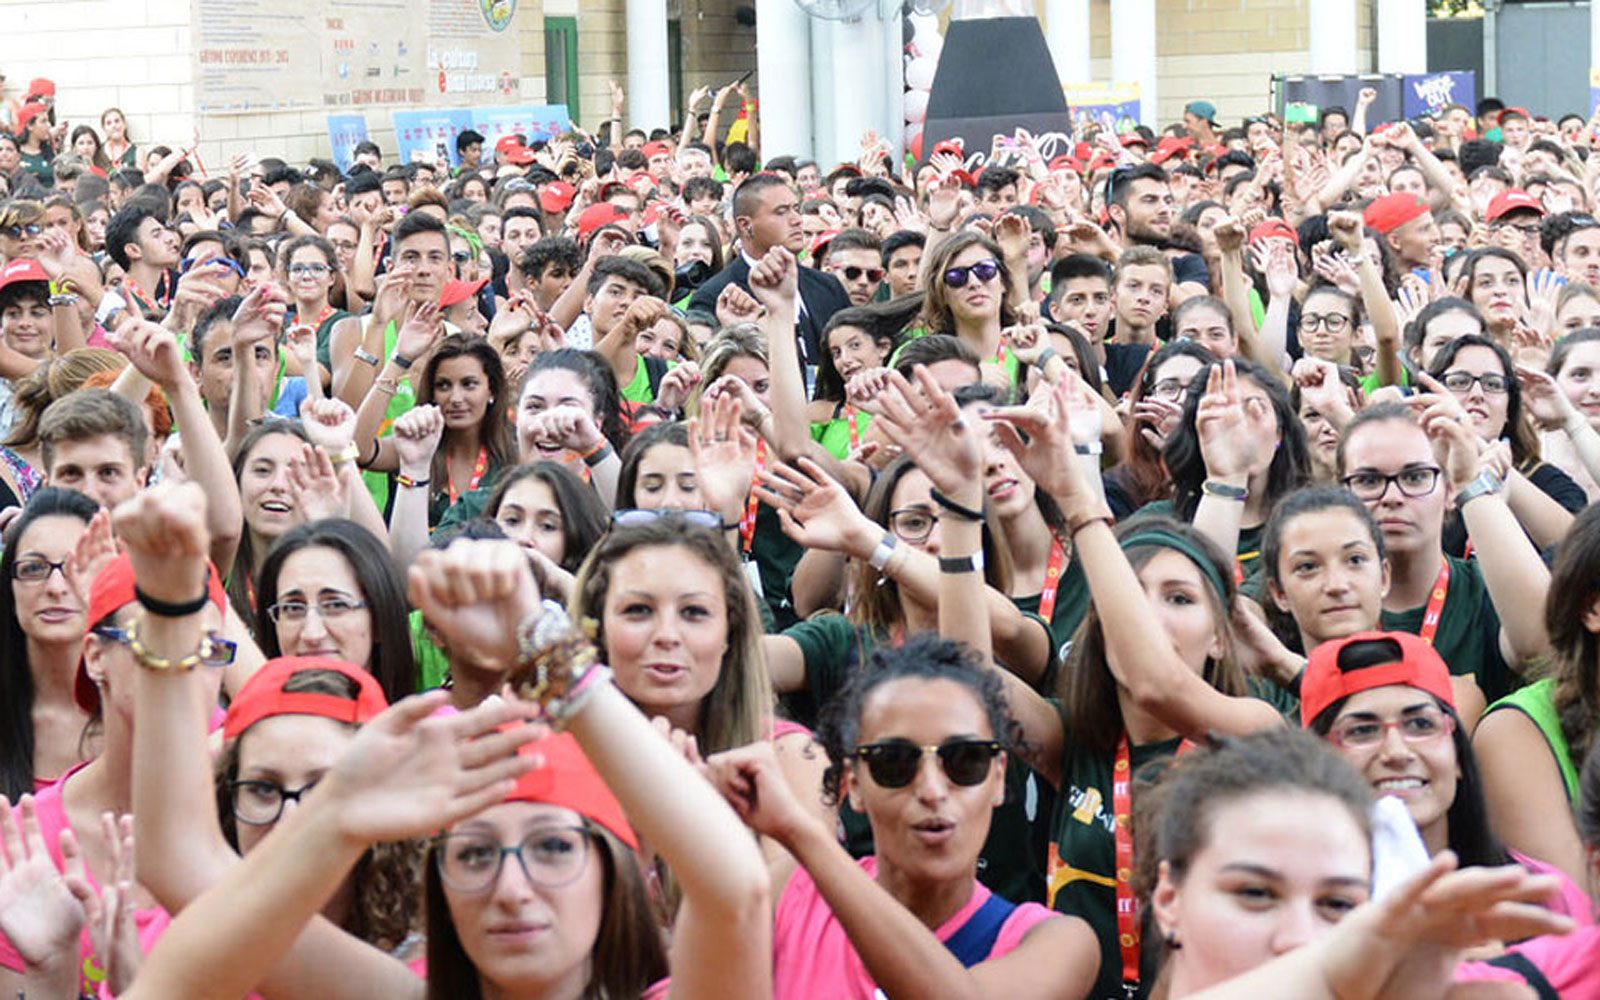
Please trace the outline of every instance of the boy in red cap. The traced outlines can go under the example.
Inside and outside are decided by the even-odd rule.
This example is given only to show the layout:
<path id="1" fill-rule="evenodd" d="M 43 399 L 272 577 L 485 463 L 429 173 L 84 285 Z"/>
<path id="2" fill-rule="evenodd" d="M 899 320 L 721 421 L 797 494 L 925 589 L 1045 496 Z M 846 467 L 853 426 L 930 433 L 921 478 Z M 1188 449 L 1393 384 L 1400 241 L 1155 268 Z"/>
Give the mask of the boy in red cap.
<path id="1" fill-rule="evenodd" d="M 1363 218 L 1365 225 L 1383 235 L 1404 268 L 1427 268 L 1442 239 L 1438 226 L 1427 204 L 1414 194 L 1392 193 L 1376 199 L 1366 207 Z"/>

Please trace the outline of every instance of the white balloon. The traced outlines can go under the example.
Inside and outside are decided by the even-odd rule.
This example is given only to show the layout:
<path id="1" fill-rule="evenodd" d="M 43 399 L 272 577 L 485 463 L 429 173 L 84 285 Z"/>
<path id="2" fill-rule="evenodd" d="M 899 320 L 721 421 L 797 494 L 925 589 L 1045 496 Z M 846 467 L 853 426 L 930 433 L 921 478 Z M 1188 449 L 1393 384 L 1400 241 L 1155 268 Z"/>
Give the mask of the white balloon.
<path id="1" fill-rule="evenodd" d="M 919 123 L 905 125 L 903 136 L 904 145 L 907 149 L 911 149 L 918 140 L 922 134 L 924 129 L 924 124 Z"/>
<path id="2" fill-rule="evenodd" d="M 936 21 L 924 27 L 919 25 L 910 43 L 912 54 L 917 57 L 925 57 L 937 60 L 943 45 L 943 39 L 938 30 Z"/>
<path id="3" fill-rule="evenodd" d="M 934 59 L 924 56 L 911 59 L 905 67 L 905 83 L 908 88 L 914 90 L 931 90 L 937 67 L 937 63 Z"/>
<path id="4" fill-rule="evenodd" d="M 906 92 L 904 99 L 904 116 L 906 121 L 912 123 L 921 123 L 925 121 L 929 97 L 929 92 L 921 90 L 911 90 Z"/>

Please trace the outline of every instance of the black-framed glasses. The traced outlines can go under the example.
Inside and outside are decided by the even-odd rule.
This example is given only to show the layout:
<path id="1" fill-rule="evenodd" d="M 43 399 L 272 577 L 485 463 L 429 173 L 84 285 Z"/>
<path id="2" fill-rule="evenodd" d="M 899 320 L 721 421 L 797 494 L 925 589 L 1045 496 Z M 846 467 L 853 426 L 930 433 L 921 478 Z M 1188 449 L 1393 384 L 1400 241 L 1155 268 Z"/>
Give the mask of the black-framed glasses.
<path id="1" fill-rule="evenodd" d="M 1175 401 L 1181 398 L 1188 392 L 1191 383 L 1187 383 L 1175 377 L 1169 377 L 1155 382 L 1151 387 L 1148 396 L 1169 401 Z"/>
<path id="2" fill-rule="evenodd" d="M 884 269 L 850 265 L 840 268 L 838 273 L 842 275 L 845 280 L 853 282 L 865 278 L 871 283 L 877 284 L 883 280 L 885 273 Z"/>
<path id="3" fill-rule="evenodd" d="M 515 856 L 529 882 L 545 888 L 557 888 L 571 883 L 583 873 L 587 863 L 591 834 L 583 826 L 544 826 L 533 829 L 514 845 L 505 845 L 488 832 L 461 832 L 442 834 L 434 839 L 436 866 L 443 883 L 457 892 L 476 893 L 486 891 L 497 883 L 507 856 Z"/>
<path id="4" fill-rule="evenodd" d="M 1375 748 L 1384 742 L 1390 729 L 1398 730 L 1404 742 L 1410 744 L 1425 743 L 1448 735 L 1454 731 L 1455 725 L 1452 717 L 1436 705 L 1426 705 L 1405 711 L 1398 720 L 1383 721 L 1369 715 L 1353 715 L 1337 720 L 1328 732 L 1328 739 L 1339 747 L 1354 750 L 1365 750 Z"/>
<path id="5" fill-rule="evenodd" d="M 66 580 L 66 566 L 69 560 L 51 561 L 42 557 L 30 557 L 18 558 L 12 567 L 11 575 L 14 580 L 29 583 L 37 583 L 45 581 L 52 572 L 59 571 Z"/>
<path id="6" fill-rule="evenodd" d="M 45 230 L 45 226 L 37 223 L 15 224 L 6 227 L 4 231 L 10 238 L 19 239 L 25 237 L 35 237 L 41 235 Z"/>
<path id="7" fill-rule="evenodd" d="M 894 789 L 906 787 L 914 781 L 923 756 L 935 753 L 948 779 L 958 786 L 970 787 L 980 784 L 989 776 L 991 761 L 1001 753 L 1001 744 L 997 740 L 956 739 L 933 746 L 919 746 L 905 740 L 890 740 L 856 747 L 854 755 L 866 765 L 874 782 L 884 788 Z"/>
<path id="8" fill-rule="evenodd" d="M 259 780 L 237 780 L 228 782 L 235 818 L 244 823 L 254 826 L 264 826 L 276 823 L 281 816 L 286 801 L 293 801 L 298 805 L 306 794 L 316 787 L 317 781 L 310 782 L 297 789 L 288 789 L 274 782 Z"/>
<path id="9" fill-rule="evenodd" d="M 268 606 L 267 612 L 275 623 L 292 622 L 298 623 L 304 621 L 311 610 L 315 610 L 322 619 L 327 620 L 337 619 L 368 606 L 366 602 L 344 597 L 324 597 L 313 603 L 302 601 L 281 601 Z"/>
<path id="10" fill-rule="evenodd" d="M 723 530 L 724 524 L 722 517 L 716 512 L 705 510 L 669 508 L 623 508 L 614 511 L 611 518 L 613 525 L 620 527 L 625 527 L 651 523 L 665 517 L 672 516 L 679 517 L 693 525 L 714 530 Z"/>
<path id="11" fill-rule="evenodd" d="M 928 539 L 939 518 L 937 514 L 923 508 L 902 508 L 889 512 L 888 525 L 895 535 L 906 542 L 921 543 Z"/>
<path id="12" fill-rule="evenodd" d="M 1511 380 L 1502 374 L 1490 373 L 1478 375 L 1463 371 L 1445 372 L 1440 381 L 1447 389 L 1455 393 L 1469 393 L 1475 385 L 1481 385 L 1485 394 L 1502 395 L 1509 391 Z"/>
<path id="13" fill-rule="evenodd" d="M 966 286 L 971 276 L 984 283 L 994 280 L 999 275 L 999 263 L 992 258 L 987 258 L 963 267 L 951 267 L 944 272 L 943 279 L 946 285 L 951 288 L 960 288 Z"/>
<path id="14" fill-rule="evenodd" d="M 333 270 L 327 263 L 317 262 L 302 262 L 288 265 L 287 272 L 289 276 L 294 277 L 305 275 L 320 277 L 327 275 Z"/>
<path id="15" fill-rule="evenodd" d="M 1392 483 L 1403 496 L 1413 498 L 1429 495 L 1435 490 L 1442 470 L 1439 466 L 1409 466 L 1394 474 L 1384 474 L 1368 470 L 1362 470 L 1343 477 L 1342 484 L 1359 498 L 1371 501 L 1380 500 L 1387 492 Z"/>
<path id="16" fill-rule="evenodd" d="M 1511 228 L 1516 230 L 1521 233 L 1524 237 L 1536 237 L 1540 235 L 1542 231 L 1542 227 L 1540 223 L 1532 222 L 1526 223 L 1502 223 L 1494 227 L 1495 229 L 1504 228 Z"/>
<path id="17" fill-rule="evenodd" d="M 203 664 L 210 667 L 225 667 L 234 663 L 237 653 L 237 642 L 207 635 L 201 639 L 200 659 Z M 131 641 L 131 635 L 127 630 L 110 626 L 103 626 L 93 629 L 94 634 L 111 641 L 126 645 Z"/>
<path id="18" fill-rule="evenodd" d="M 1346 315 L 1338 313 L 1319 314 L 1313 313 L 1301 313 L 1299 327 L 1309 332 L 1314 332 L 1319 329 L 1324 329 L 1331 333 L 1340 333 L 1351 325 L 1351 319 Z"/>

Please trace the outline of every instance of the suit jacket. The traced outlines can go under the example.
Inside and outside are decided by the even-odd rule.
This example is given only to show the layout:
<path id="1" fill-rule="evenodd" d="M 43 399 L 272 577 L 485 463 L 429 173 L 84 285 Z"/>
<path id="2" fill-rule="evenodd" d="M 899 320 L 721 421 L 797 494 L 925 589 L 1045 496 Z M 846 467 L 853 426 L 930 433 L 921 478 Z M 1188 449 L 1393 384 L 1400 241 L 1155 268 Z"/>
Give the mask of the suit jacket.
<path id="1" fill-rule="evenodd" d="M 821 333 L 834 313 L 850 305 L 847 293 L 835 277 L 819 270 L 803 266 L 799 268 L 798 289 L 803 307 L 796 328 L 796 337 L 802 364 L 817 365 L 820 361 L 822 346 Z M 694 293 L 688 307 L 690 311 L 701 311 L 714 317 L 717 298 L 730 282 L 749 292 L 749 266 L 742 254 L 737 254 L 720 272 L 709 279 Z"/>

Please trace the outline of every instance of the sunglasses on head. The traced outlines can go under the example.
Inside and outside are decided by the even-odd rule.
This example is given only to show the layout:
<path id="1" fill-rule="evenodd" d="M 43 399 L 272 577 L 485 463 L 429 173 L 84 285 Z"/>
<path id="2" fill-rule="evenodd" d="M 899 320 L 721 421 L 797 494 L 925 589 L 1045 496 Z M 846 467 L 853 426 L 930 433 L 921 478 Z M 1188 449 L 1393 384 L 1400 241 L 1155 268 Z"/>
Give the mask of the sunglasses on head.
<path id="1" fill-rule="evenodd" d="M 693 525 L 720 531 L 725 527 L 721 516 L 715 512 L 706 510 L 665 508 L 648 509 L 638 508 L 624 508 L 614 511 L 611 518 L 613 525 L 623 527 L 645 524 L 670 516 L 676 516 Z"/>
<path id="2" fill-rule="evenodd" d="M 883 279 L 885 272 L 880 268 L 866 268 L 852 265 L 841 268 L 839 272 L 845 280 L 853 282 L 859 280 L 864 276 L 871 283 L 878 283 Z"/>
<path id="3" fill-rule="evenodd" d="M 1002 750 L 997 740 L 954 739 L 935 746 L 920 747 L 905 740 L 892 740 L 858 746 L 853 754 L 865 764 L 874 782 L 881 787 L 892 789 L 907 787 L 914 780 L 924 754 L 935 753 L 949 781 L 959 786 L 971 787 L 982 783 L 990 774 L 990 763 Z"/>
<path id="4" fill-rule="evenodd" d="M 951 267 L 944 272 L 944 281 L 947 286 L 953 288 L 960 288 L 968 284 L 969 276 L 975 277 L 981 282 L 986 283 L 995 279 L 999 273 L 999 263 L 990 257 L 964 267 Z"/>

